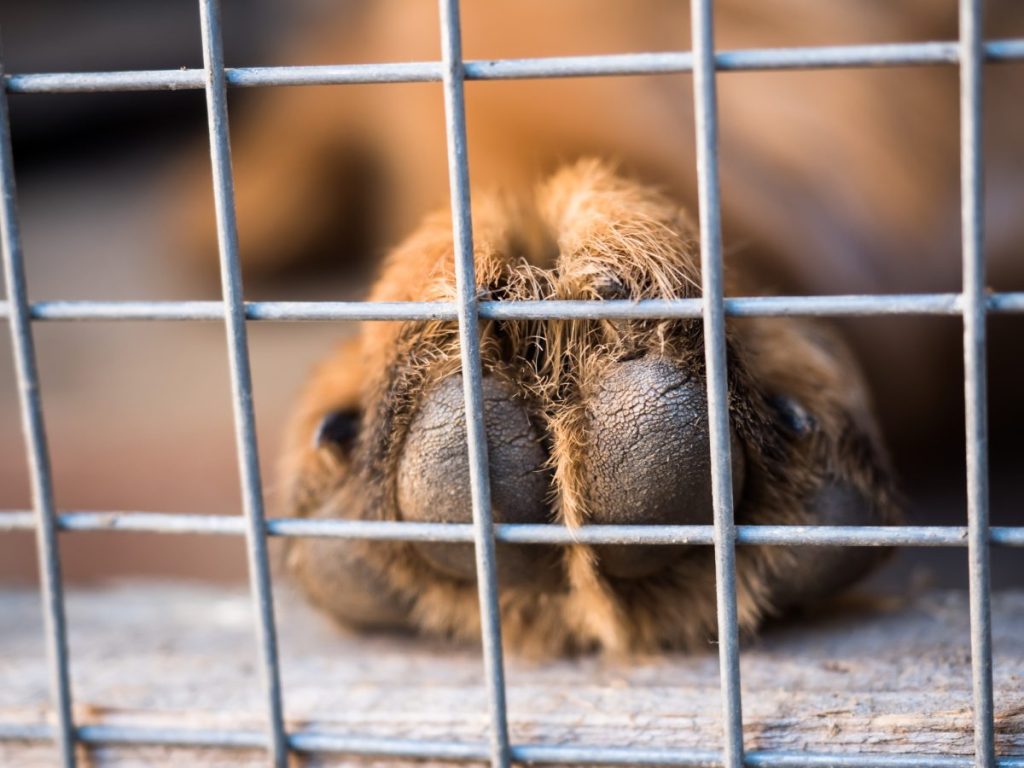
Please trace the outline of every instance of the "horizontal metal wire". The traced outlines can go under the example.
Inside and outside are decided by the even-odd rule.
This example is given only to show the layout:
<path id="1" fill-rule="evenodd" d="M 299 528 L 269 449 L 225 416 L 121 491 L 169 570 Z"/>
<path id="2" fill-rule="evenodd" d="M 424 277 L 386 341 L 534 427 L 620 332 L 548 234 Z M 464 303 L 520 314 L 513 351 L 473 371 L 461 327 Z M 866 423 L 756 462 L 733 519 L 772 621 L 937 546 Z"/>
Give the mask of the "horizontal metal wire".
<path id="1" fill-rule="evenodd" d="M 807 316 L 830 317 L 925 315 L 956 316 L 962 313 L 963 305 L 960 293 L 941 294 L 908 294 L 739 297 L 725 298 L 725 314 L 732 316 Z M 480 301 L 480 317 L 499 320 L 561 319 L 628 319 L 701 318 L 701 299 L 647 299 L 638 301 L 622 300 L 566 300 Z M 455 302 L 398 302 L 260 301 L 245 303 L 245 319 L 256 321 L 409 320 L 457 320 Z M 219 301 L 64 301 L 38 301 L 29 307 L 32 320 L 47 321 L 224 321 L 224 304 Z M 986 311 L 993 314 L 1024 314 L 1024 291 L 990 294 L 986 301 Z M 9 318 L 9 305 L 0 301 L 0 319 Z"/>
<path id="2" fill-rule="evenodd" d="M 840 46 L 751 49 L 716 52 L 715 68 L 722 72 L 943 65 L 959 64 L 959 43 L 951 41 Z M 657 52 L 522 59 L 466 61 L 464 67 L 466 80 L 493 80 L 672 74 L 692 72 L 694 58 L 690 52 Z M 234 68 L 226 69 L 227 84 L 238 87 L 423 82 L 442 81 L 442 62 L 435 61 L 386 63 Z M 12 74 L 6 77 L 6 89 L 12 93 L 64 93 L 203 89 L 203 70 L 196 69 L 97 72 Z M 984 47 L 986 61 L 997 63 L 1024 60 L 1024 39 L 990 40 Z"/>
<path id="3" fill-rule="evenodd" d="M 295 752 L 346 754 L 372 757 L 411 758 L 467 762 L 485 762 L 489 756 L 489 745 L 484 742 L 422 740 L 382 737 L 369 737 L 312 730 L 298 730 L 287 734 L 289 749 Z M 639 748 L 578 745 L 513 744 L 510 752 L 515 763 L 672 766 L 695 768 L 717 768 L 723 764 L 721 754 L 713 751 L 685 748 Z M 133 745 L 235 749 L 264 749 L 267 743 L 267 734 L 255 730 L 189 729 L 158 726 L 83 725 L 78 727 L 78 741 L 91 745 Z M 756 768 L 969 768 L 974 764 L 969 756 L 817 753 L 774 751 L 749 751 L 744 756 L 744 765 Z M 0 741 L 44 742 L 52 740 L 52 727 L 41 723 L 0 723 Z M 999 768 L 1024 768 L 1024 755 L 998 758 Z"/>
<path id="4" fill-rule="evenodd" d="M 737 543 L 752 545 L 798 545 L 966 547 L 967 528 L 960 526 L 839 526 L 737 525 Z M 713 525 L 588 525 L 574 529 L 554 524 L 495 524 L 495 538 L 502 542 L 528 544 L 604 544 L 709 545 L 713 543 Z M 270 518 L 266 520 L 267 534 L 275 536 L 433 542 L 473 542 L 473 528 L 470 524 L 330 519 Z M 57 522 L 59 530 L 73 532 L 121 531 L 179 534 L 243 535 L 246 521 L 238 516 L 109 511 L 70 511 L 58 515 Z M 0 511 L 0 532 L 33 530 L 34 519 L 29 510 Z M 1024 525 L 990 528 L 990 541 L 997 546 L 1024 547 Z"/>

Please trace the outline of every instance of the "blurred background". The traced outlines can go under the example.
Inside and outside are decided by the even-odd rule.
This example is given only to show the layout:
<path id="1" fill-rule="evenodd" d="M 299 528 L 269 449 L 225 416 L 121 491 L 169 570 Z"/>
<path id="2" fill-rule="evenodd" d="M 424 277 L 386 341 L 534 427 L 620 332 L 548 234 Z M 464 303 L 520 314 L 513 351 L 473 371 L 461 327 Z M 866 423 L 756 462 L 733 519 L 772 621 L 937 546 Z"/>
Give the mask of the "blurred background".
<path id="1" fill-rule="evenodd" d="M 38 324 L 34 326 L 58 508 L 239 514 L 241 509 L 223 325 L 216 323 L 103 323 Z M 205 103 L 202 91 L 154 93 L 12 95 L 10 107 L 22 231 L 31 299 L 218 299 L 220 286 L 208 275 L 177 267 L 181 260 L 170 249 L 165 212 L 174 190 L 168 180 L 183 156 L 201 152 L 207 140 Z M 156 69 L 203 66 L 196 3 L 162 0 L 144 3 L 112 0 L 83 4 L 67 0 L 45 0 L 37 3 L 5 3 L 0 9 L 5 69 L 8 73 Z M 233 580 L 245 579 L 244 546 L 240 538 L 92 533 L 60 540 L 66 578 L 75 582 L 132 576 Z M 249 325 L 261 456 L 268 499 L 273 497 L 276 455 L 287 410 L 310 365 L 349 329 L 342 324 Z M 225 0 L 223 10 L 227 64 L 279 63 L 281 42 L 316 21 L 328 3 Z M 30 500 L 7 325 L 0 337 L 0 509 L 28 509 Z M 0 534 L 0 583 L 35 583 L 36 566 L 32 534 Z M 356 296 L 348 275 L 274 285 L 247 284 L 248 298 Z M 244 109 L 248 94 L 232 91 L 230 107 Z"/>
<path id="2" fill-rule="evenodd" d="M 241 510 L 224 331 L 220 323 L 47 322 L 34 324 L 58 508 L 238 515 Z M 177 187 L 169 183 L 183 157 L 201 150 L 207 140 L 204 96 L 200 90 L 162 93 L 11 95 L 10 104 L 21 223 L 31 299 L 219 299 L 219 285 L 172 250 L 166 213 Z M 66 0 L 38 0 L 32 3 L 6 3 L 0 10 L 5 70 L 9 73 L 158 69 L 202 66 L 196 4 L 177 0 L 96 0 L 87 4 Z M 130 577 L 241 581 L 247 576 L 241 537 L 89 533 L 60 537 L 65 576 L 76 584 Z M 311 364 L 352 328 L 344 323 L 251 323 L 249 327 L 260 451 L 269 510 L 274 510 L 276 458 L 288 409 Z M 223 0 L 227 66 L 288 64 L 289 42 L 337 10 L 337 3 L 313 0 Z M 913 439 L 892 441 L 913 523 L 964 524 L 963 434 L 954 429 L 924 457 Z M 1019 431 L 1005 413 L 1019 414 L 1020 356 L 993 354 L 993 523 L 1022 523 Z M 29 509 L 29 489 L 6 325 L 0 335 L 0 510 Z M 902 551 L 874 582 L 899 590 L 911 583 L 966 588 L 965 549 Z M 340 270 L 274 280 L 246 280 L 247 299 L 358 299 L 366 277 Z M 31 533 L 0 534 L 0 584 L 30 584 L 36 581 L 35 544 Z M 1024 566 L 1018 552 L 994 551 L 994 580 L 997 588 L 1024 584 Z M 230 92 L 232 119 L 243 119 L 253 92 L 237 89 Z M 1013 339 L 1021 322 L 1013 317 L 992 319 L 993 334 Z M 956 319 L 928 319 L 943 326 L 953 350 L 962 331 Z M 962 400 L 935 416 L 955 426 L 963 421 Z M 947 375 L 962 379 L 961 360 L 953 354 Z M 859 320 L 871 324 L 921 321 Z"/>

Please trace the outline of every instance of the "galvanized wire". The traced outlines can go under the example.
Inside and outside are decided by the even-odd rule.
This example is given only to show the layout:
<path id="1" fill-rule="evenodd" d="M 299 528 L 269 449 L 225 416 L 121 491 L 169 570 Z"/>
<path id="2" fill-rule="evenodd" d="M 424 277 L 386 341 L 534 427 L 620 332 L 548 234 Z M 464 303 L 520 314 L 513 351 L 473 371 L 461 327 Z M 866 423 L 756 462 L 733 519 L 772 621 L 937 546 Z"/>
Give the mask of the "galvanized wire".
<path id="1" fill-rule="evenodd" d="M 218 0 L 199 0 L 200 16 L 220 270 L 236 437 L 243 506 L 246 522 L 246 545 L 250 582 L 256 614 L 256 625 L 268 714 L 269 736 L 268 742 L 273 766 L 286 768 L 288 759 L 272 593 L 256 432 L 236 220 L 228 127 L 227 99 Z"/>
<path id="2" fill-rule="evenodd" d="M 464 69 L 462 56 L 459 0 L 439 0 L 442 52 L 444 101 L 453 231 L 459 334 L 474 538 L 483 656 L 490 716 L 490 761 L 494 768 L 506 768 L 510 763 L 509 740 L 497 577 L 482 386 L 482 362 L 479 333 L 478 295 L 475 274 L 464 97 Z"/>
<path id="3" fill-rule="evenodd" d="M 130 72 L 3 74 L 0 113 L 2 210 L 0 218 L 8 301 L 0 303 L 0 316 L 10 322 L 33 491 L 33 511 L 0 511 L 0 531 L 36 531 L 53 692 L 57 713 L 56 727 L 0 723 L 0 739 L 56 740 L 65 765 L 74 765 L 74 744 L 148 744 L 264 748 L 269 742 L 264 732 L 109 726 L 74 727 L 56 531 L 132 531 L 245 535 L 266 686 L 272 760 L 283 766 L 288 750 L 472 761 L 714 766 L 1024 766 L 1024 758 L 995 759 L 990 630 L 989 546 L 1024 546 L 1024 527 L 989 527 L 984 343 L 986 314 L 1024 312 L 1024 293 L 985 293 L 981 154 L 981 64 L 1024 60 L 1024 39 L 981 41 L 981 0 L 962 0 L 960 41 L 712 51 L 711 0 L 694 0 L 693 51 L 477 61 L 461 61 L 457 0 L 440 0 L 443 40 L 442 61 L 293 67 L 224 68 L 215 0 L 200 0 L 205 69 Z M 951 65 L 960 66 L 964 284 L 962 294 L 722 298 L 714 72 Z M 704 298 L 691 300 L 494 302 L 480 300 L 475 288 L 463 98 L 463 81 L 666 74 L 694 75 Z M 859 316 L 904 315 L 963 316 L 967 421 L 968 526 L 737 526 L 733 524 L 725 373 L 724 316 Z M 970 758 L 909 755 L 832 755 L 742 751 L 734 546 L 966 546 L 969 558 L 976 763 Z M 239 87 L 437 81 L 444 84 L 458 287 L 456 302 L 243 302 L 239 265 L 227 127 L 226 87 Z M 700 318 L 705 326 L 715 519 L 712 526 L 619 526 L 495 525 L 491 521 L 477 328 L 480 319 Z M 509 744 L 494 560 L 494 541 L 541 544 L 689 544 L 715 547 L 725 738 L 723 751 Z M 474 522 L 466 525 L 264 518 L 245 321 L 397 320 L 457 320 L 460 330 Z M 202 89 L 207 93 L 223 289 L 223 301 L 54 301 L 29 303 L 25 288 L 14 193 L 14 177 L 6 115 L 6 94 Z M 385 540 L 474 542 L 477 554 L 486 678 L 491 710 L 491 741 L 487 744 L 373 738 L 284 729 L 266 541 L 266 535 Z M 34 321 L 226 321 L 245 517 L 55 510 L 30 327 Z"/>
<path id="4" fill-rule="evenodd" d="M 294 752 L 310 754 L 343 754 L 372 758 L 421 759 L 452 762 L 484 762 L 490 757 L 490 745 L 484 742 L 425 740 L 385 737 L 363 737 L 309 730 L 297 730 L 288 734 L 289 746 Z M 511 747 L 512 761 L 524 764 L 671 766 L 682 768 L 720 768 L 724 765 L 722 754 L 714 751 L 689 748 L 664 748 L 574 745 L 516 744 Z M 122 725 L 90 725 L 80 727 L 79 738 L 82 743 L 93 745 L 146 745 L 240 749 L 259 749 L 266 738 L 258 731 L 213 729 L 184 729 Z M 750 751 L 745 754 L 743 765 L 753 768 L 972 768 L 971 757 L 933 755 L 893 755 L 881 753 L 840 754 L 774 751 Z M 48 726 L 18 723 L 0 726 L 0 740 L 42 742 L 52 738 Z M 995 764 L 999 768 L 1024 768 L 1024 756 L 998 758 Z"/>
<path id="5" fill-rule="evenodd" d="M 726 316 L 755 317 L 962 316 L 964 304 L 962 294 L 929 294 L 786 296 L 729 297 L 723 299 Z M 642 300 L 555 300 L 477 301 L 478 317 L 497 320 L 577 319 L 633 319 L 702 318 L 702 299 L 646 299 Z M 244 303 L 245 319 L 251 321 L 311 321 L 458 320 L 455 302 L 287 301 L 261 301 Z M 225 313 L 224 303 L 216 301 L 80 301 L 57 300 L 32 303 L 29 308 L 30 319 L 42 321 L 222 321 Z M 1024 314 L 1024 292 L 985 294 L 981 300 L 989 314 Z M 8 303 L 0 300 L 0 318 L 10 317 Z"/>
<path id="6" fill-rule="evenodd" d="M 981 146 L 982 138 L 982 77 L 983 73 L 982 28 L 982 0 L 959 0 L 960 47 L 960 89 L 961 211 L 963 279 L 963 324 L 966 437 L 969 590 L 975 757 L 978 768 L 991 768 L 996 764 L 990 596 L 989 507 L 986 340 L 983 169 Z"/>
<path id="7" fill-rule="evenodd" d="M 707 401 L 712 486 L 716 604 L 724 736 L 723 765 L 727 768 L 741 768 L 743 761 L 742 706 L 741 702 L 735 549 L 736 535 L 734 516 L 726 354 L 721 206 L 718 172 L 718 121 L 714 53 L 713 10 L 711 0 L 691 0 L 694 100 L 702 288 L 704 351 L 706 362 Z"/>
<path id="8" fill-rule="evenodd" d="M 723 51 L 714 54 L 714 67 L 722 72 L 951 65 L 959 64 L 960 43 L 950 41 Z M 463 66 L 465 80 L 493 80 L 679 74 L 693 72 L 693 54 L 689 52 L 645 52 L 605 55 L 466 61 Z M 229 86 L 242 87 L 424 82 L 442 81 L 444 66 L 440 61 L 373 63 L 369 64 L 229 68 L 224 71 Z M 105 72 L 12 74 L 6 77 L 6 89 L 13 93 L 86 93 L 124 91 L 186 90 L 203 88 L 203 71 L 195 69 Z M 983 48 L 986 62 L 1005 63 L 1024 59 L 1024 39 L 986 41 Z"/>
<path id="9" fill-rule="evenodd" d="M 736 525 L 736 543 L 742 545 L 805 546 L 873 546 L 968 547 L 968 530 L 967 526 L 846 526 Z M 714 541 L 714 527 L 710 525 L 586 525 L 571 529 L 561 525 L 500 523 L 494 525 L 494 538 L 501 542 L 527 544 L 711 545 Z M 285 537 L 330 538 L 401 541 L 469 543 L 474 540 L 474 527 L 470 524 L 351 520 L 347 519 L 269 518 L 265 521 L 267 535 Z M 246 518 L 237 516 L 117 511 L 83 511 L 63 512 L 55 520 L 58 530 L 76 532 L 125 531 L 164 534 L 242 535 L 246 532 Z M 34 513 L 26 510 L 0 510 L 0 532 L 34 530 Z M 1024 526 L 996 526 L 989 528 L 989 542 L 997 546 L 1024 547 Z"/>
<path id="10" fill-rule="evenodd" d="M 67 768 L 75 766 L 75 740 L 62 580 L 56 530 L 53 484 L 29 311 L 28 295 L 17 210 L 15 181 L 7 98 L 6 93 L 0 93 L 0 244 L 9 310 L 8 316 L 33 506 L 33 525 L 36 535 L 46 647 L 50 670 L 50 684 L 57 725 L 55 737 L 60 763 Z M 0 75 L 4 71 L 0 51 Z"/>

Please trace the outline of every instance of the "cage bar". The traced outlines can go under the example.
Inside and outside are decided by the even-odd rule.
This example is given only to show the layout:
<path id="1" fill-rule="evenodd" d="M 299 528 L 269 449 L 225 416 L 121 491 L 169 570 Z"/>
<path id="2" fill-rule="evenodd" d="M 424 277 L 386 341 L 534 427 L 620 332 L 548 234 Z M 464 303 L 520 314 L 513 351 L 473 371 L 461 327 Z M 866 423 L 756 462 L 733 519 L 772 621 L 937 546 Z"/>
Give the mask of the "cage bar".
<path id="1" fill-rule="evenodd" d="M 9 311 L 8 315 L 33 508 L 33 528 L 36 535 L 46 648 L 50 669 L 50 685 L 57 726 L 53 735 L 60 762 L 66 768 L 72 768 L 76 765 L 75 740 L 62 577 L 58 546 L 52 474 L 48 449 L 34 345 L 29 314 L 29 304 L 17 210 L 14 167 L 6 93 L 0 93 L 0 244 Z M 0 51 L 0 76 L 3 72 L 2 50 Z"/>
<path id="2" fill-rule="evenodd" d="M 225 322 L 243 506 L 246 522 L 246 544 L 250 583 L 256 610 L 257 633 L 268 712 L 269 746 L 272 763 L 279 768 L 285 768 L 288 758 L 285 732 L 275 622 L 253 404 L 252 385 L 245 320 L 228 128 L 227 98 L 218 0 L 199 0 L 200 17 L 219 256 Z"/>
<path id="3" fill-rule="evenodd" d="M 918 294 L 725 297 L 724 305 L 725 316 L 766 317 L 963 316 L 963 295 L 953 294 Z M 701 299 L 647 299 L 634 301 L 616 300 L 543 300 L 477 301 L 479 317 L 496 320 L 586 319 L 639 319 L 702 318 Z M 289 301 L 256 301 L 243 303 L 246 321 L 313 321 L 458 320 L 455 302 Z M 222 321 L 225 310 L 221 301 L 115 301 L 53 300 L 32 303 L 29 307 L 30 319 L 38 321 Z M 986 294 L 980 298 L 989 314 L 1024 314 L 1024 291 Z M 10 317 L 9 303 L 0 300 L 0 320 Z"/>
<path id="4" fill-rule="evenodd" d="M 967 526 L 846 526 L 736 525 L 736 543 L 742 545 L 801 546 L 867 546 L 968 547 L 968 530 Z M 585 525 L 572 529 L 560 525 L 498 523 L 493 526 L 495 540 L 501 542 L 527 544 L 712 545 L 714 540 L 713 525 Z M 431 542 L 468 543 L 473 541 L 474 527 L 470 524 L 295 518 L 268 518 L 265 522 L 268 536 Z M 244 518 L 235 516 L 127 511 L 82 511 L 63 512 L 56 516 L 57 530 L 71 532 L 141 532 L 169 534 L 244 535 L 246 522 Z M 34 513 L 24 510 L 0 511 L 0 532 L 29 531 L 34 529 Z M 1010 547 L 1024 547 L 1024 526 L 991 526 L 988 539 L 993 545 Z"/>
<path id="5" fill-rule="evenodd" d="M 959 0 L 960 49 L 960 88 L 961 214 L 964 310 L 963 319 L 966 431 L 966 450 L 970 632 L 974 715 L 975 763 L 979 768 L 990 768 L 995 765 L 995 723 L 993 687 L 990 588 L 990 554 L 988 545 L 989 505 L 986 345 L 983 167 L 981 153 L 982 129 L 982 0 Z"/>
<path id="6" fill-rule="evenodd" d="M 1024 61 L 1024 39 L 982 41 L 982 0 L 961 0 L 959 41 L 713 51 L 711 0 L 693 1 L 693 51 L 462 61 L 458 0 L 439 0 L 442 35 L 442 60 L 317 66 L 225 68 L 216 0 L 200 0 L 204 69 L 3 75 L 0 102 L 0 236 L 8 297 L 0 312 L 10 325 L 34 509 L 0 511 L 0 531 L 36 532 L 55 724 L 0 723 L 0 740 L 55 741 L 64 766 L 75 765 L 75 743 L 269 748 L 275 765 L 285 765 L 288 751 L 464 761 L 572 763 L 701 766 L 1003 766 L 1024 767 L 1024 758 L 995 756 L 989 568 L 991 546 L 1024 547 L 1024 526 L 989 526 L 985 331 L 986 315 L 1024 313 L 1024 292 L 989 294 L 985 289 L 981 123 L 983 64 Z M 892 67 L 958 66 L 961 85 L 961 164 L 963 255 L 963 293 L 895 295 L 722 297 L 722 258 L 717 161 L 716 72 Z M 463 97 L 464 81 L 678 74 L 693 74 L 697 130 L 703 299 L 635 301 L 480 301 L 476 295 Z M 736 526 L 732 514 L 724 329 L 725 316 L 962 316 L 964 328 L 968 509 L 967 526 Z M 736 546 L 964 546 L 969 560 L 971 646 L 975 757 L 954 756 L 743 752 L 734 559 Z M 227 125 L 226 87 L 441 82 L 444 88 L 458 290 L 456 302 L 243 302 Z M 689 318 L 704 320 L 715 515 L 713 526 L 581 526 L 494 524 L 491 515 L 481 391 L 479 318 L 513 321 L 522 319 Z M 714 546 L 725 735 L 722 751 L 509 743 L 494 552 L 496 541 L 530 544 L 684 544 Z M 264 515 L 245 321 L 440 320 L 459 323 L 473 504 L 472 525 L 349 520 L 267 519 Z M 206 90 L 223 292 L 222 301 L 28 301 L 19 235 L 6 94 L 180 90 Z M 490 742 L 419 741 L 285 729 L 266 536 L 475 543 L 486 677 L 491 719 Z M 258 731 L 74 724 L 72 715 L 64 607 L 56 534 L 60 532 L 127 531 L 245 536 L 267 700 L 269 734 Z M 31 321 L 225 321 L 245 516 L 56 510 L 31 330 Z"/>
<path id="7" fill-rule="evenodd" d="M 491 721 L 490 761 L 494 768 L 506 768 L 510 764 L 509 741 L 497 577 L 486 437 L 483 418 L 482 361 L 480 348 L 478 302 L 475 272 L 464 98 L 464 66 L 462 58 L 459 0 L 439 0 L 443 72 L 443 84 L 457 298 L 457 310 L 464 399 L 476 566 L 480 611 L 482 648 Z"/>
<path id="8" fill-rule="evenodd" d="M 483 742 L 435 741 L 381 737 L 360 737 L 309 730 L 299 730 L 288 733 L 289 746 L 294 752 L 310 754 L 343 754 L 364 757 L 439 760 L 454 762 L 484 762 L 490 757 L 489 745 Z M 724 763 L 720 752 L 692 749 L 664 749 L 644 747 L 603 747 L 580 745 L 515 744 L 510 747 L 511 760 L 520 763 L 656 766 L 673 766 L 681 768 L 720 768 Z M 265 743 L 265 737 L 257 731 L 133 726 L 81 726 L 79 736 L 81 743 L 98 746 L 129 745 L 258 749 Z M 744 765 L 750 768 L 972 768 L 972 757 L 934 755 L 839 754 L 768 751 L 749 751 L 744 757 Z M 47 741 L 52 737 L 47 726 L 0 723 L 0 739 L 34 742 Z M 1024 768 L 1024 757 L 1002 757 L 993 764 L 999 768 Z"/>
<path id="9" fill-rule="evenodd" d="M 743 763 L 743 745 L 735 559 L 735 529 L 732 484 L 731 442 L 728 409 L 720 188 L 718 177 L 718 124 L 714 53 L 713 12 L 711 0 L 692 0 L 691 7 L 694 99 L 704 346 L 706 363 L 707 400 L 712 486 L 716 603 L 724 737 L 723 765 L 727 768 L 740 768 Z"/>
<path id="10" fill-rule="evenodd" d="M 960 44 L 954 41 L 719 51 L 714 56 L 714 67 L 722 72 L 951 65 L 959 64 Z M 677 74 L 693 72 L 692 52 L 652 52 L 522 59 L 464 61 L 464 80 L 494 80 Z M 226 68 L 227 85 L 239 87 L 434 82 L 442 80 L 444 63 L 433 61 L 368 64 Z M 28 73 L 7 75 L 6 88 L 11 93 L 86 93 L 124 91 L 197 90 L 205 87 L 201 69 L 65 73 Z M 984 60 L 995 64 L 1024 60 L 1024 38 L 987 41 L 983 45 Z"/>

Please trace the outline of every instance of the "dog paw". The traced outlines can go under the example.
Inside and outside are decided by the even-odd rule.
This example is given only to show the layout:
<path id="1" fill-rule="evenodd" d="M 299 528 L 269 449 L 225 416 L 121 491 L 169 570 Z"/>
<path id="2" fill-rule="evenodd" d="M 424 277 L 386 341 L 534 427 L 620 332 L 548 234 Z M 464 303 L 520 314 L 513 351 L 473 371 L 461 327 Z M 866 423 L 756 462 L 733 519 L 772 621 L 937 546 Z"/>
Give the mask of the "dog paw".
<path id="1" fill-rule="evenodd" d="M 508 320 L 481 323 L 484 409 L 493 515 L 495 522 L 582 525 L 712 524 L 712 504 L 703 334 L 699 319 L 660 320 Z M 285 473 L 292 515 L 428 522 L 470 522 L 471 503 L 457 329 L 452 322 L 373 323 L 315 374 L 294 422 Z M 886 460 L 862 378 L 847 348 L 825 324 L 781 318 L 730 318 L 726 325 L 734 514 L 737 524 L 830 525 L 883 524 L 896 521 Z M 698 246 L 688 218 L 660 193 L 622 178 L 598 162 L 583 162 L 556 173 L 524 204 L 489 197 L 474 202 L 474 231 L 478 284 L 494 299 L 697 298 L 700 294 Z M 500 545 L 496 553 L 505 639 L 518 647 L 548 652 L 599 647 L 615 649 L 687 648 L 706 642 L 716 631 L 713 553 L 707 545 Z M 376 591 L 386 615 L 422 629 L 467 637 L 478 632 L 474 556 L 469 544 L 292 540 L 292 566 L 314 598 L 343 621 L 351 621 L 351 591 Z M 879 559 L 879 549 L 742 545 L 736 554 L 740 627 L 753 631 L 765 616 L 828 596 L 853 581 Z M 438 214 L 391 255 L 373 293 L 375 300 L 453 300 L 456 294 L 449 217 Z M 313 439 L 334 413 L 358 413 L 344 421 L 343 440 Z M 730 275 L 729 291 L 736 291 L 742 276 Z"/>

